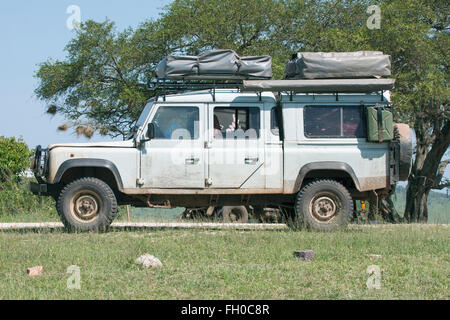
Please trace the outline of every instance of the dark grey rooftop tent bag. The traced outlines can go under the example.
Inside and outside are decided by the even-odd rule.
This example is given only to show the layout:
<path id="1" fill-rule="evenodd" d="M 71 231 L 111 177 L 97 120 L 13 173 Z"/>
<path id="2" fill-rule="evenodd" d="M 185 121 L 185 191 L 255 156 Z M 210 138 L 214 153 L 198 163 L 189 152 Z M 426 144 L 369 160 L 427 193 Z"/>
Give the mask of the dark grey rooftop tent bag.
<path id="1" fill-rule="evenodd" d="M 258 56 L 240 57 L 232 50 L 209 50 L 197 56 L 169 55 L 159 63 L 156 69 L 157 77 L 160 79 L 257 79 L 271 79 L 272 75 L 272 62 L 270 56 Z"/>
<path id="2" fill-rule="evenodd" d="M 286 63 L 285 76 L 286 79 L 329 79 L 338 78 L 342 79 L 361 78 L 378 78 L 391 76 L 391 60 L 389 55 L 386 55 L 379 51 L 358 51 L 356 52 L 305 52 L 294 54 L 291 60 Z"/>

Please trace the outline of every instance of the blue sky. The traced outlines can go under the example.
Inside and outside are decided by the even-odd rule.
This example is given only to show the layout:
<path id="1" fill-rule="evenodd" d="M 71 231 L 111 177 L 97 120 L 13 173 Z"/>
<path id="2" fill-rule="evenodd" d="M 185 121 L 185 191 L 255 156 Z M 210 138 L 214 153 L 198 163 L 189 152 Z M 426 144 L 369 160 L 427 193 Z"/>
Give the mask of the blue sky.
<path id="1" fill-rule="evenodd" d="M 90 19 L 98 21 L 103 21 L 108 18 L 116 23 L 116 27 L 120 30 L 130 26 L 135 27 L 140 23 L 148 19 L 157 18 L 163 7 L 172 1 L 168 0 L 97 0 L 93 1 L 37 0 L 0 1 L 0 81 L 1 113 L 0 136 L 22 136 L 25 141 L 31 148 L 39 144 L 46 146 L 51 143 L 66 142 L 85 142 L 86 138 L 78 137 L 70 131 L 64 132 L 57 132 L 57 126 L 65 122 L 59 116 L 51 117 L 45 113 L 46 105 L 34 96 L 34 90 L 37 86 L 37 80 L 33 77 L 38 64 L 50 58 L 61 59 L 65 57 L 64 47 L 75 33 L 67 28 L 66 22 L 71 15 L 66 13 L 67 9 L 70 5 L 76 5 L 80 8 L 82 21 Z M 100 141 L 109 139 L 97 135 L 90 141 Z"/>

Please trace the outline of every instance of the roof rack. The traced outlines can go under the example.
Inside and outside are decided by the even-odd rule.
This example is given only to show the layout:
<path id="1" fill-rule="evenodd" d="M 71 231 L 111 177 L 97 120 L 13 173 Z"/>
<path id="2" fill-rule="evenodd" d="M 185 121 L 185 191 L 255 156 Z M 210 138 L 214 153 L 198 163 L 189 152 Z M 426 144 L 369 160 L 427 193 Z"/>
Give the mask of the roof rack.
<path id="1" fill-rule="evenodd" d="M 294 94 L 299 93 L 328 93 L 335 94 L 338 102 L 339 93 L 380 93 L 383 97 L 383 91 L 393 89 L 395 79 L 378 79 L 374 78 L 368 79 L 308 79 L 286 80 L 257 80 L 235 79 L 220 78 L 216 79 L 189 79 L 185 78 L 179 79 L 165 79 L 157 78 L 149 82 L 149 89 L 155 92 L 156 100 L 161 95 L 166 102 L 166 95 L 181 93 L 189 91 L 210 90 L 213 97 L 213 101 L 216 101 L 216 89 L 222 89 L 227 88 L 232 89 L 236 89 L 240 92 L 251 91 L 256 93 L 261 101 L 262 92 L 266 91 L 277 92 L 285 92 L 289 94 L 291 101 Z"/>
<path id="2" fill-rule="evenodd" d="M 241 90 L 243 85 L 243 80 L 239 79 L 179 79 L 175 80 L 171 79 L 162 79 L 158 78 L 149 82 L 149 89 L 156 92 L 156 96 L 162 96 L 164 101 L 167 94 L 173 94 L 182 93 L 187 91 L 206 90 L 212 90 L 213 99 L 215 102 L 215 89 L 223 89 L 225 88 Z"/>

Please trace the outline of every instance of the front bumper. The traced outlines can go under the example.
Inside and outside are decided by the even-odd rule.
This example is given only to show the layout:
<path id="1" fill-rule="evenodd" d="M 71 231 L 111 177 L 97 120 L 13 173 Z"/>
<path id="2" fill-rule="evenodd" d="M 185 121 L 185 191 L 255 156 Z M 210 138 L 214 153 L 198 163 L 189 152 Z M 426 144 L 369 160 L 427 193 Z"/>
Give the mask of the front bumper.
<path id="1" fill-rule="evenodd" d="M 40 183 L 30 182 L 29 187 L 30 190 L 33 194 L 38 195 L 46 195 L 48 192 L 48 185 L 44 183 Z"/>

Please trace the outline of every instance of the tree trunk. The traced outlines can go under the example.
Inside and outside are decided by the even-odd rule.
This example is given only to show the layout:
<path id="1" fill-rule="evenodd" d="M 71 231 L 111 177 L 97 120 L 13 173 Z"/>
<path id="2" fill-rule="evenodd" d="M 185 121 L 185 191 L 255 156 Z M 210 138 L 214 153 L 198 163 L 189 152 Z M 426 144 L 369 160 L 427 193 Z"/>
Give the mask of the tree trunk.
<path id="1" fill-rule="evenodd" d="M 434 127 L 434 129 L 431 133 L 424 128 L 430 127 L 422 121 L 418 120 L 415 128 L 417 145 L 416 148 L 416 155 L 411 174 L 408 180 L 405 213 L 404 217 L 407 222 L 417 222 L 426 223 L 428 219 L 427 202 L 428 196 L 431 190 L 438 187 L 440 182 L 441 177 L 438 171 L 443 156 L 449 147 L 450 141 L 450 121 L 446 120 L 442 129 Z"/>
<path id="2" fill-rule="evenodd" d="M 426 223 L 428 219 L 427 202 L 429 192 L 431 188 L 426 188 L 426 178 L 422 177 L 414 178 L 416 177 L 411 177 L 408 182 L 406 197 L 405 218 L 408 222 L 421 222 Z"/>

